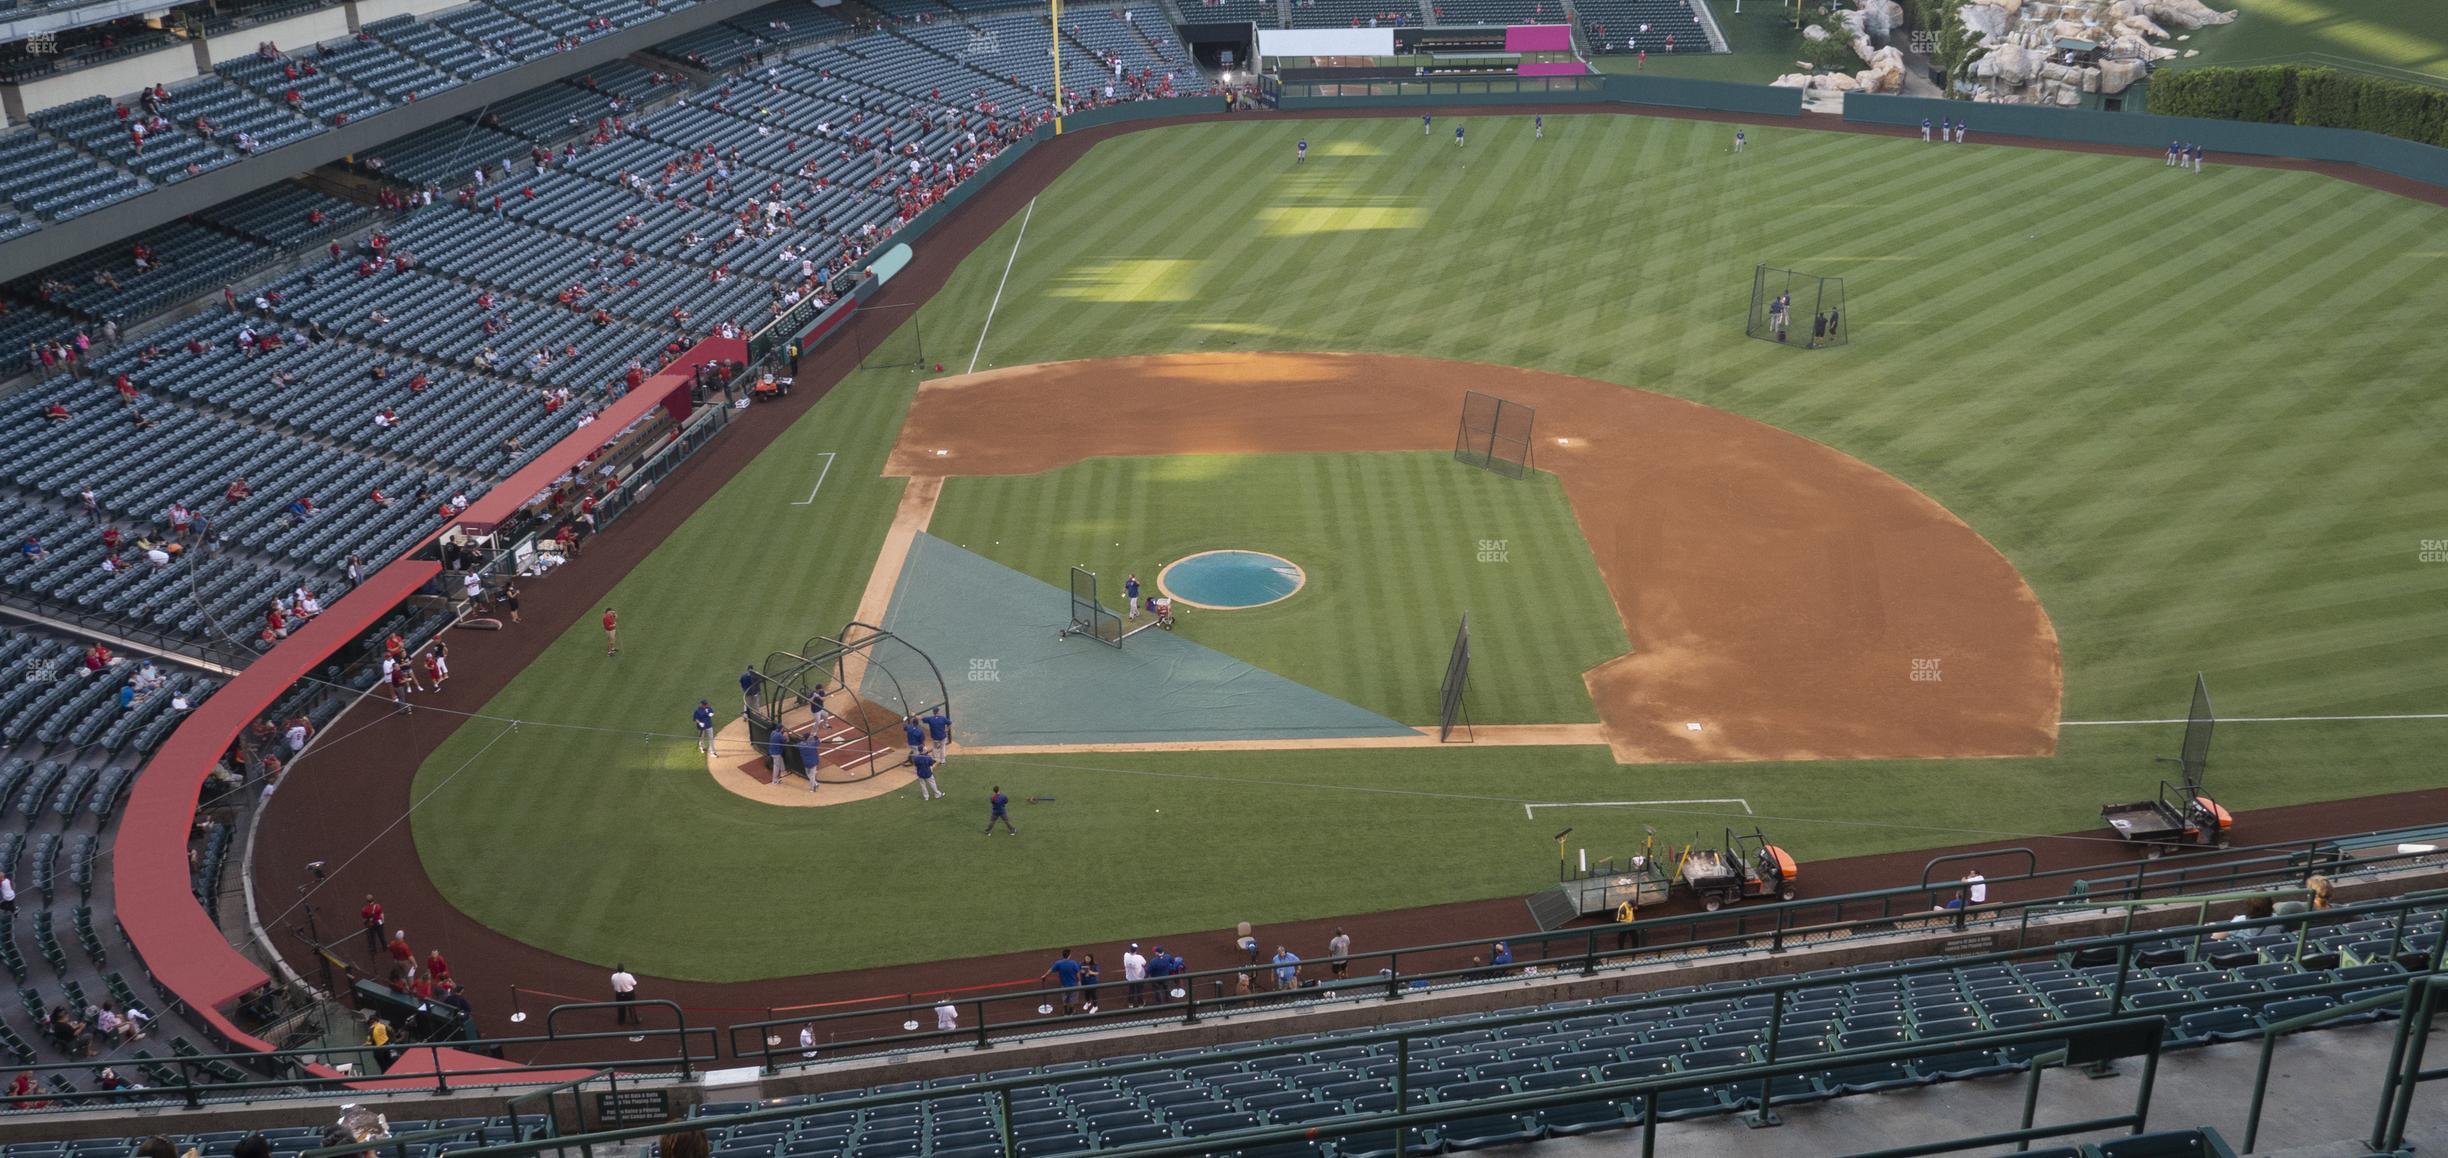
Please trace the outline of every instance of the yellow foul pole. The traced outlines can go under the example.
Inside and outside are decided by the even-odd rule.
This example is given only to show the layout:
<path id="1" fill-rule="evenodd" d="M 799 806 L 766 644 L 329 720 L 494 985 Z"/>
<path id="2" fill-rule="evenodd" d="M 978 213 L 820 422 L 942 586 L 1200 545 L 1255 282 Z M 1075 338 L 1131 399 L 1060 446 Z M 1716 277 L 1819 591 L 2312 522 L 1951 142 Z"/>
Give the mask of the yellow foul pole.
<path id="1" fill-rule="evenodd" d="M 1060 0 L 1050 0 L 1052 13 L 1051 40 L 1053 63 L 1053 76 L 1055 119 L 1055 132 L 1058 136 L 1063 131 L 1062 118 L 1066 108 L 1061 76 L 1060 21 L 1062 5 Z"/>

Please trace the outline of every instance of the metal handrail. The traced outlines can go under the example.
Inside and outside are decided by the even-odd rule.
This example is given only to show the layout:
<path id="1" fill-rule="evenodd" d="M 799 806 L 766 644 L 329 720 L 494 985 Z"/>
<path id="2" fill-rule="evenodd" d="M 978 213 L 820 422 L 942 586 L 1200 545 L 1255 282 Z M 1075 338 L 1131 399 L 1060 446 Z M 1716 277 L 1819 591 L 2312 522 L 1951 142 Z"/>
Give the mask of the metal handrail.
<path id="1" fill-rule="evenodd" d="M 1959 1050 L 1969 1039 L 1959 1036 L 1926 1039 L 1856 1051 L 1815 1055 L 1806 1059 L 1679 1071 L 1664 1076 L 1596 1081 L 1560 1090 L 1523 1093 L 1410 1109 L 1402 1078 L 1408 1071 L 1407 1059 L 1399 1058 L 1392 1089 L 1402 1109 L 1349 1116 L 1340 1120 L 1267 1127 L 1113 1148 L 1110 1154 L 1150 1156 L 1208 1152 L 1316 1137 L 1338 1137 L 1602 1099 L 1643 1098 L 1644 1154 L 1654 1153 L 1657 1095 L 1681 1090 L 1816 1072 L 1840 1065 L 1900 1062 Z M 2122 1127 L 2138 1134 L 2144 1125 L 2165 1020 L 2156 1016 L 2129 1016 L 1978 1037 L 1994 1047 L 2075 1040 L 2145 1039 L 2148 1064 L 2133 1113 L 2032 1130 L 2012 1131 L 1957 1143 L 1886 1151 L 1896 1157 Z M 831 1100 L 821 1104 L 772 1107 L 733 1115 L 691 1120 L 686 1129 L 705 1130 L 940 1098 L 953 1091 L 937 1089 Z M 664 1135 L 674 1127 L 665 1123 L 553 1138 L 552 1145 L 589 1147 Z M 1010 1090 L 1062 1081 L 1062 1075 L 1034 1075 L 1021 1078 L 989 1079 L 957 1086 L 957 1094 L 993 1093 L 1006 1098 Z M 521 1141 L 454 1151 L 457 1158 L 522 1158 L 543 1148 L 543 1142 Z M 1215 1052 L 1209 1060 L 1220 1063 L 1306 1050 L 1305 1043 Z M 1384 1037 L 1406 1044 L 1415 1037 L 1449 1032 L 1448 1027 L 1349 1035 L 1346 1045 Z M 1177 1059 L 1098 1068 L 1099 1077 L 1175 1066 Z M 335 1146 L 305 1150 L 296 1158 L 343 1158 L 362 1146 Z"/>
<path id="2" fill-rule="evenodd" d="M 215 1065 L 267 1067 L 290 1066 L 301 1071 L 336 1052 L 327 1047 L 259 1052 L 178 1054 L 150 1059 L 81 1059 L 69 1062 L 33 1064 L 17 1067 L 40 1077 L 57 1072 L 86 1071 L 103 1064 L 142 1069 L 158 1066 L 176 1069 L 177 1084 L 111 1091 L 43 1091 L 23 1096 L 0 1096 L 0 1113 L 42 1105 L 74 1110 L 97 1106 L 120 1106 L 176 1100 L 191 1110 L 224 1095 L 343 1088 L 352 1082 L 381 1079 L 383 1075 L 254 1078 L 232 1082 L 198 1080 Z M 397 1043 L 378 1047 L 408 1055 L 424 1050 L 433 1059 L 431 1094 L 453 1093 L 452 1080 L 492 1078 L 496 1084 L 535 1072 L 535 1067 L 506 1061 L 497 1066 L 450 1070 L 442 1064 L 442 1050 L 476 1053 L 526 1046 L 540 1046 L 641 1037 L 674 1041 L 677 1053 L 622 1057 L 608 1060 L 633 1070 L 675 1069 L 686 1079 L 696 1068 L 721 1059 L 720 1040 L 711 1028 L 683 1026 L 656 1028 L 633 1026 L 612 1030 L 456 1041 Z M 606 1068 L 601 1062 L 571 1061 L 555 1068 Z M 342 1052 L 372 1052 L 377 1046 L 352 1046 Z M 672 1005 L 669 1001 L 639 1001 L 634 1006 Z M 701 1053 L 694 1046 L 698 1042 L 708 1047 Z"/>
<path id="3" fill-rule="evenodd" d="M 2200 869 L 2153 870 L 2145 868 L 2111 888 L 2096 887 L 2080 899 L 2059 896 L 1998 903 L 1974 909 L 1891 911 L 1894 898 L 1950 890 L 1907 886 L 1821 901 L 1794 901 L 1753 909 L 1774 919 L 1768 930 L 1745 931 L 1748 920 L 1739 913 L 1691 914 L 1618 925 L 1354 953 L 1347 961 L 1365 976 L 1300 990 L 1256 990 L 1247 994 L 1224 994 L 1240 976 L 1271 977 L 1274 966 L 1266 960 L 1170 976 L 1150 987 L 1183 992 L 1177 1015 L 1163 999 L 1148 1007 L 1111 1009 L 1092 1014 L 1037 1015 L 1034 1010 L 1060 993 L 1048 988 L 970 998 L 958 1003 L 972 1021 L 969 1029 L 905 1031 L 818 1042 L 826 1051 L 894 1052 L 934 1044 L 971 1044 L 985 1050 L 997 1039 L 990 1011 L 1020 1003 L 1025 1015 L 1002 1023 L 1023 1035 L 1168 1018 L 1195 1025 L 1203 1014 L 1228 1014 L 1242 1008 L 1284 1003 L 1287 993 L 1329 994 L 1379 988 L 1390 1001 L 1424 985 L 1489 977 L 1507 971 L 1483 965 L 1405 970 L 1403 958 L 1451 957 L 1504 942 L 1522 949 L 1511 968 L 1549 966 L 1593 975 L 1603 966 L 1732 951 L 1785 952 L 1795 943 L 1813 943 L 1881 933 L 1901 933 L 1937 920 L 1960 932 L 1979 924 L 2012 930 L 2018 948 L 2029 941 L 2032 916 L 2071 907 L 2128 909 L 2146 906 L 2154 878 L 2170 876 L 2181 886 Z M 842 1012 L 738 1022 L 727 1027 L 732 1053 L 742 1060 L 757 1058 L 773 1073 L 780 1051 L 763 1041 L 784 1026 L 844 1026 L 860 1021 L 925 1022 L 942 1002 L 914 1002 Z M 2299 879 L 2312 868 L 2300 844 L 2289 844 L 2290 853 L 2224 862 L 2215 876 L 2230 884 L 2273 879 Z M 1872 900 L 1882 901 L 1883 915 L 1804 926 L 1790 923 L 1798 911 Z M 1655 944 L 1651 938 L 1660 929 L 1692 930 L 1731 920 L 1734 933 Z M 2095 866 L 2004 878 L 2008 882 L 2095 871 Z M 1105 979 L 1098 988 L 1103 995 L 1129 983 Z M 2404 854 L 2365 862 L 2375 865 L 2429 854 Z M 755 1047 L 742 1049 L 742 1034 L 759 1034 Z M 1628 947 L 1606 948 L 1604 939 L 1629 939 Z M 1200 983 L 1207 983 L 1212 995 L 1201 997 Z M 2244 895 L 2219 893 L 2216 901 Z M 1304 969 L 1321 963 L 1304 959 Z"/>

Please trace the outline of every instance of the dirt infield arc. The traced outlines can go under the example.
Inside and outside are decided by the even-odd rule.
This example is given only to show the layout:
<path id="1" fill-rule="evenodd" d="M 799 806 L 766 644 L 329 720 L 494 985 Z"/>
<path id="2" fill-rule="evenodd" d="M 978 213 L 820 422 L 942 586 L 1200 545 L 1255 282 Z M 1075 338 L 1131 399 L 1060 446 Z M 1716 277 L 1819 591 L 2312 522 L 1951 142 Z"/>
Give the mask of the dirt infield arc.
<path id="1" fill-rule="evenodd" d="M 1014 367 L 930 381 L 920 389 L 886 473 L 918 477 L 1034 473 L 1095 456 L 1450 449 L 1464 389 L 1496 393 L 1538 409 L 1538 466 L 1559 475 L 1635 649 L 1585 675 L 1615 757 L 1622 763 L 2045 755 L 2054 751 L 2062 681 L 2056 637 L 2044 610 L 2012 565 L 1970 527 L 1909 485 L 1822 444 L 1710 407 L 1588 379 L 1496 366 L 1393 356 L 1240 353 L 1152 356 Z M 1422 534 L 1468 534 L 1436 526 Z"/>

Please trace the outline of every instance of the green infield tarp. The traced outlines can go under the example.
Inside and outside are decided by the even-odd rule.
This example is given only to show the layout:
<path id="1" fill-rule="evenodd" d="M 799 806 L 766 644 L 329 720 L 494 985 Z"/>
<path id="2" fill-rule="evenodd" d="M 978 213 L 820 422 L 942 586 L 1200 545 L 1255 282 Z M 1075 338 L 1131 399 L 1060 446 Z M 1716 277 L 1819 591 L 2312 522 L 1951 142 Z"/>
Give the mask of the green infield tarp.
<path id="1" fill-rule="evenodd" d="M 967 746 L 1417 735 L 1415 729 L 1169 632 L 1151 629 L 1129 637 L 1119 649 L 1089 638 L 1057 639 L 1069 619 L 1067 590 L 923 533 L 917 537 L 897 582 L 883 626 L 933 659 L 949 687 L 956 739 Z M 1119 606 L 1118 590 L 1106 602 Z"/>

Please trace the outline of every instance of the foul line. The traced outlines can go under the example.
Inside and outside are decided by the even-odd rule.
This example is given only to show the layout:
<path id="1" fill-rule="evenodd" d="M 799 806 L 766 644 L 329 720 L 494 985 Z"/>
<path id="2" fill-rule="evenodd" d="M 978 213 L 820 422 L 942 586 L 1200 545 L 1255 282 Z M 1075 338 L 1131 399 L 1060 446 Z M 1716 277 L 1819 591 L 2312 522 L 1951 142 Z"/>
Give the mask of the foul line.
<path id="1" fill-rule="evenodd" d="M 983 325 L 967 371 L 974 372 L 1003 291 L 1014 263 L 1034 208 L 1035 198 L 1032 198 L 1026 209 L 1010 255 Z"/>
<path id="2" fill-rule="evenodd" d="M 2448 719 L 2448 713 L 2420 713 L 2414 714 L 2336 715 L 2317 715 L 2274 717 L 2222 716 L 2215 719 L 2216 724 L 2275 722 L 2348 722 L 2438 720 Z M 2060 727 L 2158 725 L 2188 724 L 2187 718 L 2151 719 L 2060 721 Z"/>
<path id="3" fill-rule="evenodd" d="M 1602 807 L 1732 804 L 1740 805 L 1746 815 L 1756 815 L 1746 801 L 1740 798 L 1712 798 L 1708 799 L 1650 800 L 1594 802 L 1559 802 L 1523 803 L 1526 819 L 1535 820 L 1535 810 L 1541 808 Z"/>
<path id="4" fill-rule="evenodd" d="M 836 456 L 835 452 L 817 452 L 819 456 L 827 460 L 820 472 L 819 478 L 807 499 L 795 502 L 790 505 L 808 505 L 813 503 L 822 485 Z"/>

